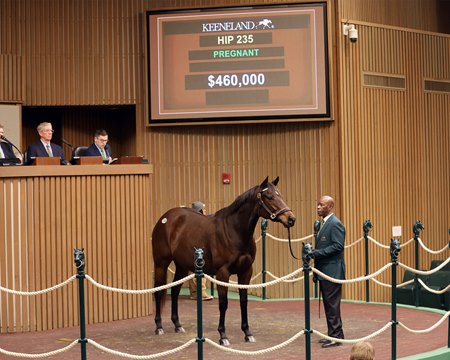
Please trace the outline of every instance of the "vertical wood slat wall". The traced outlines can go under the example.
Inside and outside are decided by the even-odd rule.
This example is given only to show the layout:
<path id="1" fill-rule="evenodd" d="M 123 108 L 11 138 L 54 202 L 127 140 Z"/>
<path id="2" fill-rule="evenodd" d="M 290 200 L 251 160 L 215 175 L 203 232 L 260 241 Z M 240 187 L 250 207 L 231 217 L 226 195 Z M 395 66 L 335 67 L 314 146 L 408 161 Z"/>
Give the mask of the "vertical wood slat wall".
<path id="1" fill-rule="evenodd" d="M 392 235 L 392 226 L 400 225 L 403 229 L 402 243 L 413 237 L 412 226 L 419 219 L 426 225 L 421 237 L 429 248 L 436 250 L 444 248 L 448 241 L 450 190 L 448 180 L 450 176 L 450 130 L 449 123 L 450 93 L 428 92 L 424 91 L 424 79 L 450 80 L 450 36 L 380 26 L 355 21 L 360 36 L 356 44 L 350 44 L 345 37 L 341 39 L 342 61 L 340 68 L 341 78 L 341 92 L 348 95 L 342 99 L 341 122 L 343 207 L 349 233 L 355 235 L 361 232 L 361 224 L 366 217 L 374 223 L 373 237 L 388 246 Z M 406 89 L 364 86 L 363 73 L 376 73 L 388 76 L 400 76 L 405 78 Z M 353 277 L 364 272 L 364 263 L 359 249 L 355 247 L 347 255 L 349 275 Z M 371 245 L 370 273 L 389 262 L 389 252 Z M 448 251 L 436 256 L 420 249 L 420 268 L 428 269 L 432 259 L 446 259 L 449 255 Z M 414 244 L 401 249 L 399 260 L 414 268 Z M 390 296 L 390 290 L 371 284 L 374 301 L 386 301 Z M 362 299 L 364 283 L 347 287 L 346 297 L 356 299 Z M 378 278 L 384 282 L 390 282 L 390 271 Z M 402 279 L 404 269 L 400 269 L 398 282 Z"/>
<path id="2" fill-rule="evenodd" d="M 145 0 L 121 1 L 115 0 L 81 1 L 77 2 L 62 0 L 55 1 L 35 0 L 18 1 L 12 0 L 1 0 L 0 44 L 0 69 L 5 81 L 0 88 L 0 100 L 24 100 L 28 106 L 38 105 L 74 105 L 141 104 L 143 100 L 144 68 L 144 55 L 145 39 L 144 26 Z"/>
<path id="3" fill-rule="evenodd" d="M 251 125 L 219 127 L 215 126 L 188 128 L 153 129 L 152 134 L 152 162 L 155 170 L 152 176 L 151 219 L 156 219 L 169 208 L 182 205 L 190 206 L 193 201 L 200 200 L 206 203 L 208 212 L 212 213 L 228 205 L 240 194 L 252 187 L 260 184 L 267 175 L 271 180 L 280 175 L 279 187 L 288 205 L 294 212 L 297 217 L 297 222 L 291 233 L 292 238 L 303 237 L 312 233 L 315 216 L 316 200 L 322 192 L 333 194 L 339 202 L 339 172 L 336 146 L 326 141 L 327 138 L 337 138 L 337 127 L 333 124 L 321 123 L 260 124 L 257 129 Z M 291 258 L 286 243 L 281 244 L 273 241 L 268 241 L 268 268 L 274 275 L 281 276 L 302 266 L 299 262 Z M 299 297 L 303 292 L 301 287 L 290 284 L 284 284 L 268 289 L 268 295 L 285 297 L 294 296 Z M 281 238 L 287 238 L 287 231 L 278 224 L 269 222 L 269 233 Z M 231 185 L 222 184 L 222 172 L 231 173 Z M 298 243 L 294 248 L 298 255 L 301 248 Z M 255 274 L 261 271 L 260 265 L 254 268 Z M 256 237 L 259 237 L 260 229 L 258 224 Z"/>
<path id="4" fill-rule="evenodd" d="M 419 30 L 421 29 L 433 32 L 440 32 L 439 12 L 443 9 L 444 1 L 413 0 L 338 0 L 341 18 L 351 22 L 355 20 Z M 441 17 L 445 20 L 445 15 Z"/>
<path id="5" fill-rule="evenodd" d="M 148 175 L 124 175 L 92 176 L 57 176 L 0 178 L 0 205 L 5 211 L 0 219 L 0 278 L 1 286 L 18 291 L 37 291 L 51 287 L 64 281 L 76 273 L 73 258 L 73 248 L 84 248 L 86 259 L 86 272 L 98 282 L 109 286 L 128 289 L 145 289 L 151 287 L 150 251 L 148 218 L 149 198 Z M 78 283 L 76 279 L 67 286 L 46 294 L 31 296 L 19 296 L 0 292 L 0 333 L 45 330 L 78 325 Z M 87 324 L 149 315 L 152 311 L 150 295 L 129 295 L 100 290 L 89 282 L 86 287 Z"/>
<path id="6" fill-rule="evenodd" d="M 10 54 L 0 54 L 0 102 L 21 103 L 24 101 L 24 93 L 25 89 L 24 82 L 24 78 L 23 63 L 20 55 Z"/>
<path id="7" fill-rule="evenodd" d="M 58 1 L 55 7 L 47 1 L 27 1 L 1 0 L 1 34 L 0 53 L 20 56 L 24 75 L 22 83 L 10 85 L 9 93 L 23 94 L 24 106 L 131 104 L 136 104 L 136 149 L 156 165 L 152 178 L 150 227 L 167 208 L 202 198 L 212 211 L 229 203 L 243 191 L 261 181 L 263 177 L 281 175 L 280 187 L 298 217 L 295 237 L 311 234 L 316 198 L 323 191 L 335 195 L 338 205 L 338 212 L 348 227 L 348 242 L 360 238 L 362 221 L 370 217 L 375 225 L 373 236 L 387 242 L 396 214 L 400 214 L 406 238 L 413 221 L 420 219 L 426 224 L 424 238 L 430 248 L 438 249 L 447 236 L 442 229 L 449 224 L 449 209 L 434 207 L 437 196 L 448 203 L 448 150 L 443 144 L 448 143 L 448 94 L 427 93 L 424 97 L 409 86 L 405 93 L 361 87 L 362 72 L 387 72 L 409 63 L 409 72 L 423 73 L 424 63 L 415 61 L 415 56 L 405 56 L 402 47 L 387 56 L 382 43 L 394 49 L 400 38 L 396 30 L 381 31 L 377 24 L 362 25 L 359 42 L 350 48 L 341 35 L 341 18 L 383 23 L 387 12 L 392 25 L 415 28 L 430 27 L 436 22 L 435 1 L 411 0 L 407 8 L 417 16 L 404 16 L 405 11 L 387 11 L 405 2 L 390 0 L 364 7 L 358 5 L 358 0 L 342 0 L 337 2 L 339 17 L 331 23 L 340 43 L 331 45 L 338 54 L 334 60 L 339 72 L 334 122 L 320 123 L 164 128 L 147 128 L 145 97 L 145 10 L 285 3 L 290 1 L 135 0 L 125 1 Z M 385 134 L 379 124 L 388 125 L 397 120 L 400 104 L 407 109 L 422 101 L 430 127 L 426 129 L 426 141 L 416 136 L 423 151 L 416 166 L 405 154 L 415 148 L 398 124 L 398 140 Z M 422 41 L 434 43 L 430 52 L 420 51 L 431 64 L 441 64 L 430 77 L 449 79 L 444 67 L 448 64 L 447 35 L 425 35 Z M 361 262 L 362 252 L 360 248 L 347 253 L 349 277 L 362 274 Z M 275 274 L 288 271 L 280 265 L 287 259 L 286 248 L 280 249 L 274 244 L 270 251 Z M 414 208 L 405 200 L 399 208 L 397 198 L 404 188 L 422 190 L 420 200 Z M 407 135 L 422 134 L 423 128 L 416 112 L 408 111 L 411 129 Z M 232 171 L 232 185 L 221 186 L 222 171 Z M 416 49 L 415 38 L 404 30 L 402 36 L 409 37 L 407 49 Z M 351 289 L 345 295 L 351 298 L 362 298 L 361 290 Z M 373 268 L 386 261 L 381 251 L 372 263 Z M 388 295 L 377 287 L 373 291 L 378 299 L 387 300 Z M 271 225 L 268 231 L 283 238 L 283 230 Z M 389 146 L 401 152 L 402 157 L 396 159 L 388 151 Z M 422 17 L 416 15 L 424 3 L 428 6 Z M 411 175 L 411 169 L 423 172 L 416 180 Z M 276 290 L 272 296 L 289 294 L 289 290 Z M 401 181 L 397 180 L 393 167 L 400 173 Z M 435 135 L 446 143 L 433 142 Z M 442 220 L 440 228 L 435 227 L 437 219 Z M 337 16 L 331 11 L 328 16 L 333 19 Z M 436 156 L 430 163 L 427 156 Z M 289 262 L 290 270 L 296 264 Z"/>

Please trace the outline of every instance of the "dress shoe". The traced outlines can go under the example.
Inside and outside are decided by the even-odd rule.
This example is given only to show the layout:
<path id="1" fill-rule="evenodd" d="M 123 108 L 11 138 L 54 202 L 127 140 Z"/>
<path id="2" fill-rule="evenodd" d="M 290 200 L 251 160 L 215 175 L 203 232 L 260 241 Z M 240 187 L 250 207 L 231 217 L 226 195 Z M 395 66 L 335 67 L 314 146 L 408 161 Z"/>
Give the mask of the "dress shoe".
<path id="1" fill-rule="evenodd" d="M 326 348 L 340 346 L 342 345 L 342 343 L 334 341 L 329 341 L 329 342 L 322 344 L 322 348 Z"/>
<path id="2" fill-rule="evenodd" d="M 323 338 L 318 341 L 320 344 L 323 344 L 331 342 L 331 340 L 325 339 L 323 339 Z"/>
<path id="3" fill-rule="evenodd" d="M 209 295 L 203 295 L 202 298 L 203 301 L 209 301 L 214 299 L 214 297 Z M 193 300 L 197 300 L 197 296 L 195 294 L 194 296 L 190 296 L 190 299 Z"/>

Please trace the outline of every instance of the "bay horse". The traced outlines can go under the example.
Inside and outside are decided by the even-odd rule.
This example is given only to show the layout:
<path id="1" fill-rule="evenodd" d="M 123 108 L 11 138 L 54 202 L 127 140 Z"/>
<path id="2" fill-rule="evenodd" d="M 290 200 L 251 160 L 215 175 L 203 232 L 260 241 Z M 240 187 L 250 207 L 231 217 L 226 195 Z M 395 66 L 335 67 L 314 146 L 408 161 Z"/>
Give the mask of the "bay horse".
<path id="1" fill-rule="evenodd" d="M 229 282 L 230 275 L 237 274 L 238 284 L 249 284 L 252 274 L 252 265 L 254 261 L 256 252 L 256 245 L 253 235 L 259 216 L 282 224 L 287 228 L 293 226 L 295 222 L 295 216 L 286 204 L 276 186 L 279 180 L 278 176 L 271 184 L 267 177 L 261 184 L 250 189 L 236 198 L 232 204 L 218 211 L 214 215 L 206 216 L 190 208 L 179 207 L 168 210 L 157 222 L 152 233 L 153 258 L 154 262 L 154 286 L 158 287 L 166 284 L 168 267 L 173 260 L 176 267 L 173 282 L 177 281 L 187 276 L 189 271 L 195 272 L 194 257 L 194 249 L 203 248 L 204 272 L 223 282 Z M 220 337 L 219 344 L 226 346 L 230 345 L 225 330 L 225 316 L 228 306 L 227 287 L 218 286 L 219 306 L 220 316 L 218 330 Z M 249 329 L 247 314 L 247 289 L 239 289 L 239 294 L 241 314 L 241 328 L 245 335 L 245 341 L 254 342 L 255 340 Z M 172 287 L 171 296 L 171 319 L 175 327 L 175 332 L 185 332 L 179 320 L 178 311 L 178 298 L 182 284 Z M 155 292 L 155 311 L 156 335 L 164 334 L 161 315 L 161 309 L 164 304 L 166 290 Z"/>

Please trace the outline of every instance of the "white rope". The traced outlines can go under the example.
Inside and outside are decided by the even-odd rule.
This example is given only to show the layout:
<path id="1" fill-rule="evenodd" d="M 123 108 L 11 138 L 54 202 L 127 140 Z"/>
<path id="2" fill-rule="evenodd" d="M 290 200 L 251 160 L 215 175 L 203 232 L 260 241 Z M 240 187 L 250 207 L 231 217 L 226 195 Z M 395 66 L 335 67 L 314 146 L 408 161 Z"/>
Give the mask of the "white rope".
<path id="1" fill-rule="evenodd" d="M 281 343 L 271 347 L 255 351 L 245 351 L 224 347 L 205 337 L 205 342 L 222 351 L 246 356 L 259 355 L 265 354 L 274 351 L 278 350 L 290 344 L 304 334 L 304 329 L 292 336 L 292 337 Z M 182 350 L 193 344 L 197 340 L 193 339 L 179 347 L 171 350 L 156 354 L 150 355 L 132 355 L 107 348 L 89 339 L 88 342 L 99 349 L 111 354 L 134 359 L 155 359 L 155 358 L 173 354 Z M 377 336 L 388 329 L 394 324 L 391 320 L 378 330 L 364 337 L 353 339 L 343 339 L 330 337 L 317 330 L 312 330 L 312 332 L 325 339 L 340 342 L 346 344 L 350 344 L 369 340 Z M 423 333 L 430 332 L 436 328 L 444 322 L 446 318 L 450 315 L 450 310 L 436 323 L 428 329 L 420 330 L 412 330 L 400 322 L 398 324 L 410 332 L 419 333 Z"/>
<path id="2" fill-rule="evenodd" d="M 344 248 L 349 248 L 353 246 L 354 246 L 360 242 L 365 238 L 363 237 L 362 237 L 357 240 L 353 242 L 348 245 L 344 246 Z"/>
<path id="3" fill-rule="evenodd" d="M 443 294 L 450 289 L 450 284 L 445 288 L 440 290 L 436 290 L 432 289 L 425 284 L 422 280 L 423 279 L 418 278 L 418 282 L 429 292 L 436 294 Z"/>
<path id="4" fill-rule="evenodd" d="M 317 334 L 321 337 L 328 340 L 333 341 L 349 344 L 356 343 L 360 341 L 366 341 L 372 338 L 377 336 L 391 327 L 392 327 L 392 322 L 388 322 L 388 323 L 378 330 L 374 332 L 373 333 L 361 338 L 350 340 L 343 339 L 330 337 L 316 330 L 313 330 L 313 333 Z"/>
<path id="5" fill-rule="evenodd" d="M 410 279 L 412 280 L 409 280 L 405 282 L 398 284 L 397 283 L 397 288 L 401 288 L 402 287 L 410 284 L 414 282 L 414 279 Z"/>
<path id="6" fill-rule="evenodd" d="M 122 289 L 103 285 L 97 282 L 91 277 L 89 275 L 85 275 L 86 279 L 90 281 L 94 285 L 104 290 L 108 290 L 114 292 L 124 293 L 129 294 L 143 294 L 152 293 L 170 288 L 181 284 L 184 282 L 194 278 L 196 274 L 190 274 L 184 278 L 174 282 L 154 288 L 141 290 L 134 290 Z"/>
<path id="7" fill-rule="evenodd" d="M 195 338 L 190 340 L 184 344 L 176 348 L 170 350 L 155 354 L 145 355 L 135 355 L 117 351 L 106 347 L 98 343 L 91 339 L 88 339 L 88 343 L 91 344 L 98 349 L 113 355 L 124 357 L 132 359 L 154 359 L 165 356 L 174 354 L 181 351 L 195 343 L 196 342 Z"/>
<path id="8" fill-rule="evenodd" d="M 388 288 L 392 288 L 392 286 L 391 284 L 387 284 L 380 281 L 374 278 L 369 279 L 373 281 L 376 283 L 381 286 L 383 286 Z M 412 279 L 407 281 L 396 285 L 396 288 L 400 288 L 409 284 L 413 283 L 414 281 L 414 279 Z"/>
<path id="9" fill-rule="evenodd" d="M 441 250 L 434 251 L 426 247 L 420 238 L 418 238 L 419 244 L 427 251 L 432 254 L 439 254 L 445 251 L 450 249 L 448 245 L 444 246 Z M 390 245 L 385 245 L 381 243 L 368 235 L 368 239 L 378 246 L 386 249 L 390 249 Z M 307 240 L 315 236 L 311 234 L 305 237 L 296 239 L 291 239 L 291 242 L 298 242 Z M 279 238 L 267 233 L 266 236 L 271 238 L 274 240 L 281 242 L 288 242 L 288 239 Z M 345 248 L 349 248 L 356 245 L 364 239 L 364 237 L 362 237 L 348 245 L 345 246 Z M 406 246 L 413 242 L 415 238 L 411 238 L 406 242 L 400 245 L 401 248 Z M 261 241 L 261 236 L 255 241 L 256 242 Z"/>
<path id="10" fill-rule="evenodd" d="M 388 263 L 375 272 L 371 274 L 365 276 L 361 276 L 353 279 L 345 280 L 336 279 L 325 274 L 313 267 L 311 268 L 313 272 L 317 274 L 319 276 L 329 281 L 336 283 L 342 284 L 349 283 L 353 283 L 367 280 L 378 275 L 383 272 L 388 268 L 392 266 L 392 263 Z"/>
<path id="11" fill-rule="evenodd" d="M 218 280 L 206 274 L 204 276 L 205 278 L 218 285 L 225 287 L 244 289 L 253 289 L 265 287 L 270 286 L 283 281 L 290 279 L 295 276 L 299 273 L 303 271 L 303 268 L 300 268 L 291 273 L 284 276 L 278 279 L 268 282 L 261 284 L 249 285 L 235 284 L 231 284 L 227 282 L 223 282 Z"/>
<path id="12" fill-rule="evenodd" d="M 369 236 L 368 235 L 368 239 L 380 247 L 384 248 L 385 249 L 390 249 L 390 246 L 382 244 L 373 238 Z"/>
<path id="13" fill-rule="evenodd" d="M 63 282 L 59 284 L 53 286 L 49 288 L 37 291 L 26 292 L 24 291 L 18 291 L 6 288 L 0 286 L 0 292 L 3 291 L 12 294 L 17 295 L 32 296 L 47 293 L 62 287 L 66 285 L 75 279 L 76 279 L 76 275 L 72 275 L 72 276 Z"/>
<path id="14" fill-rule="evenodd" d="M 386 288 L 390 288 L 392 287 L 391 284 L 387 284 L 380 281 L 374 278 L 371 278 L 370 280 L 381 286 L 388 287 Z"/>
<path id="15" fill-rule="evenodd" d="M 252 282 L 260 276 L 263 274 L 260 272 L 259 273 L 252 277 L 250 281 L 251 282 Z M 237 282 L 235 281 L 230 280 L 230 283 L 234 283 L 237 284 Z"/>
<path id="16" fill-rule="evenodd" d="M 399 265 L 407 270 L 416 274 L 425 275 L 430 275 L 438 271 L 447 265 L 450 261 L 450 257 L 445 260 L 445 261 L 435 268 L 428 271 L 424 271 L 415 269 L 408 266 L 400 262 L 398 263 Z"/>
<path id="17" fill-rule="evenodd" d="M 291 242 L 297 242 L 304 241 L 308 239 L 312 238 L 315 236 L 313 234 L 306 236 L 306 237 L 294 239 L 291 239 Z M 286 239 L 278 238 L 268 233 L 266 235 L 274 240 L 281 242 L 288 242 L 289 240 L 290 239 Z"/>
<path id="18" fill-rule="evenodd" d="M 304 330 L 302 330 L 287 340 L 277 345 L 267 348 L 255 351 L 246 351 L 229 348 L 222 346 L 207 338 L 205 338 L 205 342 L 220 350 L 231 353 L 236 354 L 248 356 L 265 354 L 273 351 L 278 350 L 288 345 L 297 339 L 304 334 Z"/>
<path id="19" fill-rule="evenodd" d="M 445 251 L 445 250 L 449 250 L 449 246 L 447 245 L 441 249 L 436 251 L 434 251 L 426 247 L 420 238 L 418 238 L 418 241 L 419 243 L 422 247 L 424 249 L 430 253 L 435 254 L 439 254 Z"/>
<path id="20" fill-rule="evenodd" d="M 449 316 L 450 315 L 450 311 L 448 311 L 440 320 L 430 327 L 426 329 L 419 330 L 415 330 L 411 329 L 405 325 L 401 322 L 398 322 L 398 324 L 404 328 L 406 330 L 410 332 L 418 334 L 431 332 L 433 330 L 443 323 Z"/>
<path id="21" fill-rule="evenodd" d="M 405 243 L 400 245 L 401 248 L 406 246 L 410 244 L 410 243 L 414 241 L 414 238 L 409 239 L 406 243 L 405 241 Z"/>
<path id="22" fill-rule="evenodd" d="M 284 280 L 285 283 L 291 283 L 303 280 L 304 279 L 304 275 L 302 276 L 294 279 Z M 278 277 L 270 272 L 270 271 L 265 272 L 270 276 L 275 279 L 279 279 L 279 277 Z M 314 275 L 313 274 L 311 271 L 309 274 L 310 277 Z"/>
<path id="23" fill-rule="evenodd" d="M 30 354 L 14 352 L 8 351 L 1 348 L 0 349 L 0 354 L 6 355 L 14 357 L 29 358 L 43 358 L 48 357 L 62 353 L 69 350 L 70 349 L 78 343 L 78 340 L 74 340 L 74 341 L 65 347 L 60 349 L 44 353 L 36 354 Z"/>

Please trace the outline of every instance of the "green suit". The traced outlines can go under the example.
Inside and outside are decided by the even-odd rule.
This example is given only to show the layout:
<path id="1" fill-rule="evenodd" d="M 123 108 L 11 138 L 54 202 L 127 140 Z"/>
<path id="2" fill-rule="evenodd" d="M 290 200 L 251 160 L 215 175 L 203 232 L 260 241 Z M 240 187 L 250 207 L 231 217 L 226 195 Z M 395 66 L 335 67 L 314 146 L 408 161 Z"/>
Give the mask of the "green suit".
<path id="1" fill-rule="evenodd" d="M 336 279 L 345 279 L 344 245 L 345 239 L 345 228 L 341 221 L 333 214 L 320 229 L 316 237 L 314 256 L 316 268 L 327 275 Z"/>
<path id="2" fill-rule="evenodd" d="M 314 262 L 315 268 L 332 278 L 341 280 L 345 278 L 344 246 L 345 238 L 345 227 L 341 222 L 333 213 L 327 220 L 317 234 L 315 239 Z M 325 312 L 327 320 L 328 334 L 331 337 L 343 339 L 344 337 L 340 312 L 340 308 L 342 289 L 342 285 L 323 279 L 325 278 L 319 277 L 320 289 L 322 293 Z"/>

